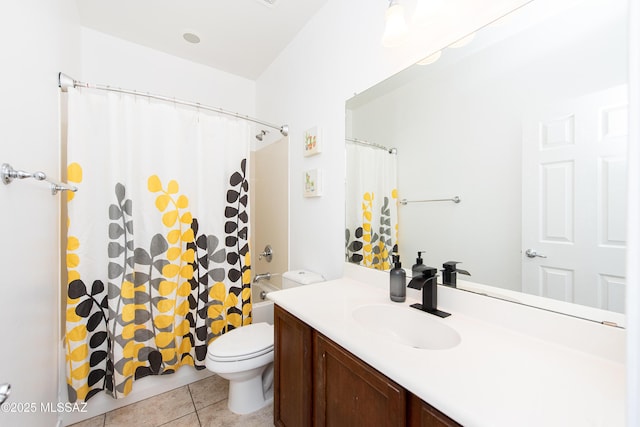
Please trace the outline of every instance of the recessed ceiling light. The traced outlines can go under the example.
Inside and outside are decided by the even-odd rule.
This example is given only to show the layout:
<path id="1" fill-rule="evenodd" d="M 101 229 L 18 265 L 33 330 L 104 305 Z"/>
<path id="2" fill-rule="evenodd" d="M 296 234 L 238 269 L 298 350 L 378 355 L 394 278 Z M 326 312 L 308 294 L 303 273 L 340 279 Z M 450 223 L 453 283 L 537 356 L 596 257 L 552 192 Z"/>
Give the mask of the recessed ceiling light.
<path id="1" fill-rule="evenodd" d="M 191 32 L 184 32 L 183 35 L 184 40 L 190 43 L 195 44 L 200 43 L 200 37 L 197 35 Z"/>

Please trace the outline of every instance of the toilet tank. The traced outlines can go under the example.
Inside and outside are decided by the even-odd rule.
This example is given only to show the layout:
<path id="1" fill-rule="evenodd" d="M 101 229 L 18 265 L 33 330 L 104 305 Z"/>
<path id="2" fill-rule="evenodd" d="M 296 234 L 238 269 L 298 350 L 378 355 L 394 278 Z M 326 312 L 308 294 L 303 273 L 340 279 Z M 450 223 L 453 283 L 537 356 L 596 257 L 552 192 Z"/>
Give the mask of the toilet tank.
<path id="1" fill-rule="evenodd" d="M 282 289 L 286 289 L 294 287 L 316 283 L 324 281 L 324 277 L 320 274 L 304 270 L 294 270 L 283 273 L 282 278 Z"/>

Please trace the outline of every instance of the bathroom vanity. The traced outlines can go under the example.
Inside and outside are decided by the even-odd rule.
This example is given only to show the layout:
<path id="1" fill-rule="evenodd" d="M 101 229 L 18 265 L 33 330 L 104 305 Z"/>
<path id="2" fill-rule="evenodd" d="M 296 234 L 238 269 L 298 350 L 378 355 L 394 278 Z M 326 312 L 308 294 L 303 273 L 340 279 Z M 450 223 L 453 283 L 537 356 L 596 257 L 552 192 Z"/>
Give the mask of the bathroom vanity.
<path id="1" fill-rule="evenodd" d="M 275 423 L 279 426 L 331 425 L 490 426 L 625 426 L 624 330 L 528 307 L 449 289 L 439 286 L 439 305 L 453 315 L 444 320 L 409 307 L 420 299 L 420 293 L 409 289 L 406 303 L 391 303 L 388 296 L 388 275 L 372 271 L 359 278 L 350 277 L 268 294 L 275 303 Z"/>
<path id="2" fill-rule="evenodd" d="M 276 305 L 274 316 L 275 334 L 275 426 L 341 425 L 430 426 L 458 426 L 460 425 L 414 395 L 287 311 Z"/>

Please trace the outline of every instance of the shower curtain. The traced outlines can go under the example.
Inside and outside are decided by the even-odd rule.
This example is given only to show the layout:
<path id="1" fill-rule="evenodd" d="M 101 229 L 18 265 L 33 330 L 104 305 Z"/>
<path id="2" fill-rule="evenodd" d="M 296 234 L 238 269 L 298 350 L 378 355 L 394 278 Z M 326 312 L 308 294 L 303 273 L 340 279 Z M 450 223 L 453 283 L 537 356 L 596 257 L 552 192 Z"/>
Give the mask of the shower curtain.
<path id="1" fill-rule="evenodd" d="M 84 89 L 68 89 L 68 179 L 80 189 L 68 195 L 67 252 L 68 289 L 65 344 L 69 401 L 87 400 L 103 389 L 117 399 L 131 392 L 134 381 L 145 376 L 172 373 L 185 364 L 203 370 L 208 343 L 230 330 L 251 323 L 250 281 L 248 168 L 247 163 L 251 131 L 246 122 L 142 97 Z"/>
<path id="2" fill-rule="evenodd" d="M 391 254 L 397 242 L 398 222 L 397 195 L 397 157 L 386 150 L 374 147 L 348 143 L 346 147 L 347 164 L 345 252 L 346 261 L 385 271 L 391 267 Z"/>

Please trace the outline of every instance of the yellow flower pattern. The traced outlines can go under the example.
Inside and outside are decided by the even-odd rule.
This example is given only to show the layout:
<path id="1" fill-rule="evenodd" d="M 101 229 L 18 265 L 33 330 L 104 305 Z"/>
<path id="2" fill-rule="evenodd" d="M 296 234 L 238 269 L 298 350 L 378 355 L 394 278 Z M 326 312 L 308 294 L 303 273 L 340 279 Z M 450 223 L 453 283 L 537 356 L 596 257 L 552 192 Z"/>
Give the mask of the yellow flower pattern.
<path id="1" fill-rule="evenodd" d="M 185 246 L 194 241 L 194 234 L 191 225 L 193 219 L 192 214 L 188 211 L 189 199 L 184 195 L 178 195 L 180 185 L 174 180 L 170 181 L 165 190 L 158 176 L 154 175 L 148 178 L 148 190 L 153 193 L 158 193 L 155 203 L 156 208 L 163 213 L 162 218 L 163 224 L 168 231 L 165 237 L 169 245 L 166 255 L 168 262 L 162 268 L 162 275 L 165 279 L 158 285 L 158 296 L 168 299 L 162 299 L 162 308 L 171 315 L 161 314 L 152 319 L 155 327 L 163 331 L 155 336 L 155 342 L 161 353 L 164 361 L 177 361 L 177 351 L 182 354 L 190 352 L 191 346 L 187 336 L 186 342 L 184 337 L 189 330 L 189 323 L 186 317 L 189 310 L 188 298 L 191 293 L 191 285 L 188 280 L 193 277 L 194 250 Z M 193 359 L 188 355 L 186 359 L 182 359 L 181 364 L 187 363 L 193 365 Z M 175 363 L 167 366 L 173 367 Z M 180 322 L 177 326 L 176 319 Z"/>
<path id="2" fill-rule="evenodd" d="M 361 209 L 362 215 L 362 225 L 352 230 L 346 228 L 345 233 L 345 255 L 347 261 L 380 270 L 388 270 L 391 266 L 391 253 L 397 245 L 398 237 L 398 223 L 392 225 L 390 203 L 397 204 L 397 190 L 393 188 L 390 197 L 383 197 L 383 203 L 380 208 L 378 229 L 373 228 L 375 193 L 371 192 L 365 192 L 362 197 Z"/>
<path id="3" fill-rule="evenodd" d="M 107 277 L 86 281 L 79 273 L 80 258 L 77 252 L 83 242 L 69 232 L 67 243 L 68 290 L 65 338 L 69 396 L 70 401 L 86 400 L 104 389 L 116 398 L 125 396 L 131 391 L 134 381 L 145 376 L 170 373 L 186 364 L 203 370 L 208 343 L 231 329 L 251 324 L 250 267 L 250 254 L 247 240 L 248 232 L 246 161 L 242 160 L 241 169 L 230 176 L 225 211 L 224 237 L 202 234 L 198 220 L 189 209 L 189 198 L 180 192 L 179 182 L 170 179 L 165 186 L 159 176 L 153 175 L 147 179 L 147 190 L 155 196 L 155 207 L 160 214 L 162 231 L 154 234 L 147 248 L 137 247 L 134 240 L 134 201 L 129 198 L 126 187 L 120 183 L 115 184 L 115 201 L 109 208 Z M 69 181 L 82 182 L 82 167 L 75 162 L 68 167 Z"/>

